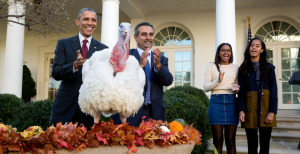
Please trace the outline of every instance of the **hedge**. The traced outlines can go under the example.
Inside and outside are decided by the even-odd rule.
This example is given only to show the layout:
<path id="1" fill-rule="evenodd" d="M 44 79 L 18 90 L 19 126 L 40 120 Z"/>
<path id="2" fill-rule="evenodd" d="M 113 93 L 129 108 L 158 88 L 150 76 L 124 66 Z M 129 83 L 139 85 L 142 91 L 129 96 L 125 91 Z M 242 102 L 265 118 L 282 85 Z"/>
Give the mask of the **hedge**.
<path id="1" fill-rule="evenodd" d="M 199 89 L 195 89 L 195 87 L 176 87 L 168 90 L 164 93 L 164 102 L 167 106 L 166 113 L 166 117 L 167 121 L 172 121 L 178 118 L 184 119 L 188 124 L 192 124 L 202 135 L 201 139 L 202 145 L 195 147 L 192 153 L 197 154 L 201 153 L 203 154 L 207 151 L 208 147 L 208 142 L 212 136 L 211 129 L 208 118 L 208 108 L 204 102 L 209 101 L 203 90 Z M 198 94 L 203 92 L 205 94 Z M 185 90 L 186 92 L 182 91 Z"/>
<path id="2" fill-rule="evenodd" d="M 49 125 L 49 121 L 51 113 L 53 102 L 52 100 L 48 99 L 46 100 L 37 101 L 35 102 L 31 101 L 25 104 L 22 104 L 19 108 L 19 112 L 13 116 L 13 118 L 8 124 L 12 125 L 12 126 L 17 128 L 20 131 L 22 131 L 26 129 L 30 126 L 41 126 L 43 130 L 46 130 Z"/>
<path id="3" fill-rule="evenodd" d="M 6 123 L 14 117 L 12 116 L 18 113 L 18 108 L 23 104 L 24 104 L 23 100 L 19 98 L 12 94 L 0 94 L 0 122 Z"/>

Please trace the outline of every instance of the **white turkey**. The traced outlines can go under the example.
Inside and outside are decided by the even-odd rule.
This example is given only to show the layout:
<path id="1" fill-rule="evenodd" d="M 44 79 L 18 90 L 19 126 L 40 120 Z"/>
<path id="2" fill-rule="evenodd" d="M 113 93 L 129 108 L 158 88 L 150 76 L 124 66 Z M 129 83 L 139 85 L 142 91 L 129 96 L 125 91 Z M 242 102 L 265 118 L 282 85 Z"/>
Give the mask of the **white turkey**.
<path id="1" fill-rule="evenodd" d="M 83 83 L 79 91 L 79 105 L 82 111 L 83 112 L 89 114 L 94 117 L 94 122 L 97 123 L 100 121 L 101 112 L 105 116 L 109 116 L 116 113 L 120 113 L 120 118 L 122 122 L 126 122 L 126 117 L 133 115 L 138 111 L 143 104 L 144 100 L 143 93 L 145 82 L 145 74 L 142 68 L 138 66 L 140 64 L 134 56 L 129 56 L 129 41 L 131 33 L 131 25 L 128 23 L 121 23 L 119 29 L 119 37 L 117 42 L 113 49 L 105 49 L 94 53 L 91 58 L 84 63 L 82 71 L 82 79 Z"/>

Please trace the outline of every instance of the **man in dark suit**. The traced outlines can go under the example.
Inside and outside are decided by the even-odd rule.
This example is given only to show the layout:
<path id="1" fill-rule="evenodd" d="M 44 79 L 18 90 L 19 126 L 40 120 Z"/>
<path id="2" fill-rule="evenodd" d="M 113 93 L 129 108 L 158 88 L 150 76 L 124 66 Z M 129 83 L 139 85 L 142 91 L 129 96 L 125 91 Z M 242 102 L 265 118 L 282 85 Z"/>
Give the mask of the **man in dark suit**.
<path id="1" fill-rule="evenodd" d="M 92 117 L 83 113 L 80 109 L 78 103 L 79 90 L 82 83 L 82 67 L 86 59 L 90 58 L 94 52 L 107 48 L 105 45 L 100 43 L 92 38 L 92 35 L 97 26 L 97 17 L 96 13 L 93 9 L 89 8 L 83 8 L 78 14 L 76 21 L 76 25 L 79 26 L 80 31 L 79 34 L 73 37 L 59 40 L 56 47 L 54 60 L 53 61 L 52 77 L 56 80 L 61 80 L 61 83 L 56 95 L 52 109 L 49 124 L 51 125 L 55 125 L 59 122 L 64 123 L 74 121 L 84 124 L 88 129 L 92 126 L 94 121 Z"/>
<path id="2" fill-rule="evenodd" d="M 141 122 L 142 117 L 146 116 L 145 120 L 151 118 L 155 120 L 161 120 L 166 121 L 166 116 L 165 112 L 166 106 L 163 102 L 163 86 L 167 86 L 171 85 L 173 81 L 173 77 L 168 68 L 168 58 L 164 57 L 161 53 L 160 49 L 154 48 L 152 52 L 151 48 L 154 40 L 154 29 L 151 24 L 146 22 L 142 22 L 135 27 L 135 33 L 134 37 L 137 43 L 137 48 L 129 50 L 129 55 L 133 55 L 139 62 L 141 67 L 145 71 L 146 79 L 146 83 L 143 94 L 145 99 L 144 104 L 139 110 L 136 115 L 128 117 L 127 120 L 128 123 L 133 126 L 138 126 Z M 116 125 L 121 123 L 120 117 L 119 119 L 119 114 L 116 114 L 111 116 L 113 120 Z"/>

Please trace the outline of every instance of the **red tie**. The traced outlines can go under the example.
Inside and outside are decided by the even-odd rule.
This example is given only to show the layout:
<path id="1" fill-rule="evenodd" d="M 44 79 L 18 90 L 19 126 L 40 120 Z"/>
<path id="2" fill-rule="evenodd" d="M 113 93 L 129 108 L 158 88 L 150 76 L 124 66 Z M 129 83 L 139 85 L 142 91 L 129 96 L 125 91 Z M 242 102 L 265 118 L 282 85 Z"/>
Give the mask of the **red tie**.
<path id="1" fill-rule="evenodd" d="M 83 55 L 83 59 L 86 59 L 87 58 L 88 50 L 86 43 L 89 41 L 86 39 L 83 40 L 82 51 Z"/>

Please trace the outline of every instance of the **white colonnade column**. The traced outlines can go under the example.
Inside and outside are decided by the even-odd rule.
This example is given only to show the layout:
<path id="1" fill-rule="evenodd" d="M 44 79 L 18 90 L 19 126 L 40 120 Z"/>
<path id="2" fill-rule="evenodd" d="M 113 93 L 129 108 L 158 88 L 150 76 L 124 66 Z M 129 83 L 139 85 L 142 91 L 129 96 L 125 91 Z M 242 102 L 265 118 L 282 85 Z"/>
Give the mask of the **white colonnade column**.
<path id="1" fill-rule="evenodd" d="M 235 0 L 216 0 L 216 48 L 222 43 L 229 43 L 232 47 L 232 54 L 234 58 L 233 61 L 234 64 L 236 64 L 236 57 L 237 59 L 236 52 L 236 29 L 235 10 Z"/>
<path id="2" fill-rule="evenodd" d="M 101 37 L 101 42 L 111 48 L 117 43 L 118 37 L 119 18 L 119 7 L 120 1 L 118 0 L 102 0 L 102 18 Z"/>
<path id="3" fill-rule="evenodd" d="M 9 22 L 7 26 L 6 44 L 5 57 L 4 67 L 3 78 L 2 93 L 7 93 L 14 94 L 21 99 L 22 95 L 22 85 L 23 63 L 24 41 L 24 30 L 25 30 L 24 26 L 11 22 Z M 9 0 L 8 15 L 20 15 L 24 11 L 24 7 L 22 4 L 12 5 L 11 4 L 15 1 L 13 0 Z M 9 17 L 10 20 L 25 24 L 25 22 L 24 18 L 21 18 Z"/>

